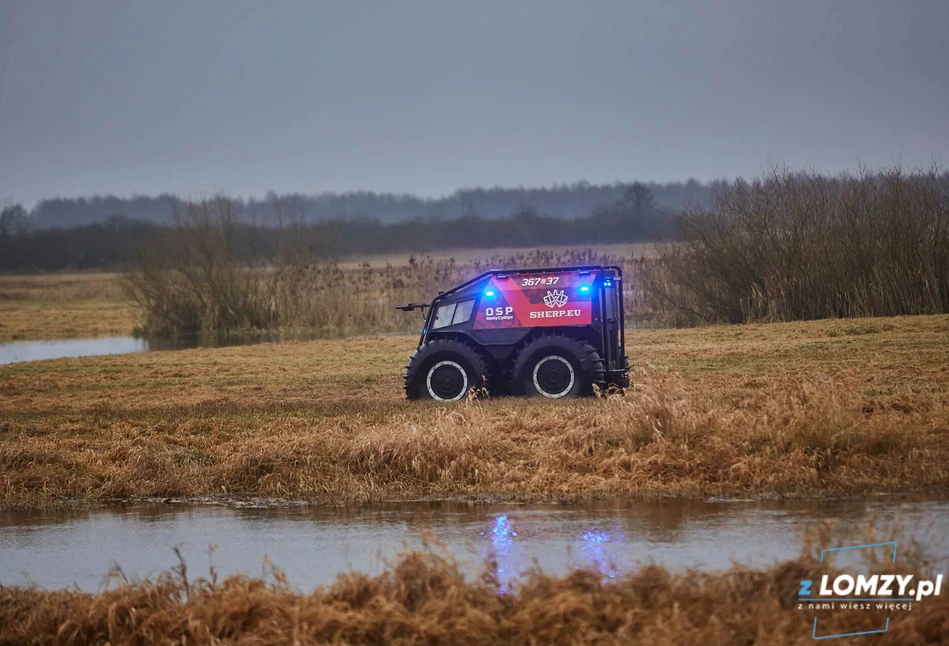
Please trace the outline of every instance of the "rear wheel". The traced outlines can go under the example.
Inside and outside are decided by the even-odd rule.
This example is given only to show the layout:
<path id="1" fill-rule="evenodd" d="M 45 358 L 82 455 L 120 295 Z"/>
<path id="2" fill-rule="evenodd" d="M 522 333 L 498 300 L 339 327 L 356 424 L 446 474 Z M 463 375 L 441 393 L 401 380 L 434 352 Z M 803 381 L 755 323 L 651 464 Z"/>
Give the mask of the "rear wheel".
<path id="1" fill-rule="evenodd" d="M 411 356 L 404 375 L 406 396 L 410 399 L 426 399 L 449 402 L 457 401 L 466 396 L 471 388 L 487 388 L 488 365 L 478 351 L 464 343 L 447 339 L 437 339 L 424 344 Z"/>
<path id="2" fill-rule="evenodd" d="M 577 384 L 577 377 L 576 372 L 570 360 L 558 354 L 550 354 L 539 359 L 534 365 L 532 373 L 532 384 L 536 393 L 552 398 L 557 398 L 565 396 L 571 393 Z"/>
<path id="3" fill-rule="evenodd" d="M 604 367 L 600 355 L 591 344 L 561 335 L 544 335 L 530 342 L 519 352 L 514 365 L 515 386 L 526 395 L 556 398 L 575 397 L 592 393 L 594 382 L 601 389 L 604 385 Z"/>

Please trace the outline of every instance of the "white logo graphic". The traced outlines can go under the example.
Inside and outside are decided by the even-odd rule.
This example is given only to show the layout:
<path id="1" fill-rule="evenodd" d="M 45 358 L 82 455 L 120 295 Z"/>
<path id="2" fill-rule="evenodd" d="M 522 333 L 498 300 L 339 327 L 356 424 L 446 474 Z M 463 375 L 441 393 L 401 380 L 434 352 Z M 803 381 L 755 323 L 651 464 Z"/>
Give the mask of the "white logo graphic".
<path id="1" fill-rule="evenodd" d="M 544 302 L 549 308 L 562 307 L 567 303 L 568 299 L 564 291 L 565 290 L 553 290 L 548 292 L 544 298 Z"/>

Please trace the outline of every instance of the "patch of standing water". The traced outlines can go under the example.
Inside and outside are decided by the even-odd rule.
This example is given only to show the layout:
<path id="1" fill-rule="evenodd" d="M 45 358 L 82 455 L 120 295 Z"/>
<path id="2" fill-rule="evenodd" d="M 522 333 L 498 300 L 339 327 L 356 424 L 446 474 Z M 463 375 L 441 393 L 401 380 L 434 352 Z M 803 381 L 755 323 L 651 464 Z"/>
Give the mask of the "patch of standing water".
<path id="1" fill-rule="evenodd" d="M 827 520 L 839 521 L 835 539 L 852 544 L 863 542 L 862 529 L 871 522 L 881 529 L 880 540 L 897 540 L 904 549 L 912 537 L 934 558 L 947 555 L 942 539 L 949 531 L 949 501 L 900 502 L 882 499 L 872 501 L 794 502 L 711 502 L 678 500 L 620 505 L 552 506 L 472 505 L 457 503 L 417 503 L 343 509 L 310 507 L 252 509 L 204 505 L 148 505 L 80 511 L 0 512 L 0 585 L 21 585 L 33 582 L 48 588 L 78 587 L 91 591 L 99 590 L 113 562 L 130 578 L 148 577 L 177 565 L 172 548 L 180 545 L 191 575 L 207 575 L 212 562 L 221 577 L 237 573 L 261 576 L 265 557 L 285 571 L 291 583 L 304 591 L 333 581 L 337 573 L 349 569 L 377 575 L 401 550 L 422 548 L 425 530 L 458 560 L 469 579 L 480 575 L 488 558 L 496 562 L 496 574 L 505 590 L 532 566 L 557 576 L 577 567 L 594 568 L 607 578 L 618 577 L 650 562 L 673 568 L 723 569 L 737 563 L 755 568 L 799 556 L 805 531 Z M 218 545 L 212 556 L 208 552 L 211 543 Z"/>
<path id="2" fill-rule="evenodd" d="M 5 364 L 71 357 L 137 353 L 149 350 L 149 341 L 132 337 L 109 337 L 105 338 L 79 339 L 48 341 L 19 341 L 0 344 L 0 364 Z"/>
<path id="3" fill-rule="evenodd" d="M 233 336 L 225 338 L 192 336 L 186 337 L 168 338 L 105 337 L 81 339 L 17 341 L 0 344 L 0 365 L 52 359 L 137 353 L 142 352 L 188 349 L 202 347 L 219 347 L 268 343 L 277 343 L 293 340 L 311 340 L 317 338 L 326 338 L 327 335 L 273 335 Z"/>

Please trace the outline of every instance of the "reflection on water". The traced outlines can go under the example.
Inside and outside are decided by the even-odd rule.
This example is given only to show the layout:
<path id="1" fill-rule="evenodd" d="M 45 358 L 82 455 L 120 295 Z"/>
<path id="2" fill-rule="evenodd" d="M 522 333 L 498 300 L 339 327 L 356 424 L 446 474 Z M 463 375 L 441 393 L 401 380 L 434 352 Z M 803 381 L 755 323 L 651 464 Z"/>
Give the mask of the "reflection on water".
<path id="1" fill-rule="evenodd" d="M 246 345 L 252 345 L 264 343 L 278 343 L 293 340 L 305 341 L 326 336 L 314 335 L 266 335 L 217 337 L 213 336 L 206 337 L 194 336 L 171 338 L 153 338 L 113 337 L 59 340 L 19 341 L 7 343 L 0 343 L 0 365 L 14 363 L 62 358 L 124 354 L 154 351 Z"/>
<path id="2" fill-rule="evenodd" d="M 32 581 L 51 589 L 77 585 L 84 590 L 97 590 L 114 560 L 130 578 L 153 575 L 177 564 L 172 548 L 179 544 L 192 572 L 207 575 L 209 563 L 208 545 L 215 543 L 214 564 L 220 574 L 261 575 L 265 556 L 287 572 L 291 583 L 305 590 L 333 580 L 338 572 L 350 569 L 376 575 L 403 549 L 420 549 L 425 528 L 457 559 L 468 577 L 480 575 L 489 559 L 504 590 L 515 584 L 519 575 L 534 566 L 557 576 L 577 567 L 595 568 L 606 578 L 617 577 L 651 562 L 675 568 L 725 569 L 735 562 L 756 568 L 799 555 L 804 530 L 831 518 L 839 522 L 838 539 L 861 543 L 863 526 L 872 519 L 885 530 L 880 539 L 905 541 L 914 536 L 933 557 L 947 555 L 942 539 L 949 530 L 949 502 L 927 501 L 909 503 L 854 501 L 780 503 L 774 502 L 738 502 L 667 501 L 621 505 L 560 506 L 469 505 L 454 503 L 425 503 L 337 509 L 312 507 L 265 509 L 180 505 L 145 505 L 129 508 L 75 511 L 0 512 L 0 584 L 22 584 Z M 903 528 L 892 529 L 892 522 L 898 517 Z"/>
<path id="3" fill-rule="evenodd" d="M 621 569 L 611 557 L 612 547 L 625 538 L 620 534 L 614 538 L 607 532 L 600 529 L 593 529 L 583 533 L 580 538 L 581 546 L 578 560 L 574 563 L 574 567 L 594 569 L 603 574 L 605 578 L 615 578 Z"/>
<path id="4" fill-rule="evenodd" d="M 512 527 L 506 514 L 501 514 L 495 518 L 490 533 L 490 547 L 487 551 L 487 555 L 495 564 L 495 575 L 501 584 L 500 589 L 501 595 L 507 591 L 507 583 L 516 572 L 512 572 L 508 566 L 515 558 L 512 550 L 517 533 Z M 483 530 L 480 535 L 486 536 Z"/>

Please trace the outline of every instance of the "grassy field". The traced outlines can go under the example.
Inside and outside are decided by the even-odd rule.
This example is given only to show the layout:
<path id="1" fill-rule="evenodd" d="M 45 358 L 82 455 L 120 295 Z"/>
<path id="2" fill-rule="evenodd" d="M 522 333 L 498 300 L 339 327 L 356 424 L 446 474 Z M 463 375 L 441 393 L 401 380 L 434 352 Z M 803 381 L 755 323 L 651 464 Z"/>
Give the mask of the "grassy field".
<path id="1" fill-rule="evenodd" d="M 503 594 L 488 564 L 482 580 L 466 581 L 455 564 L 428 551 L 405 554 L 377 578 L 357 573 L 341 573 L 335 583 L 304 595 L 292 588 L 284 574 L 274 568 L 266 580 L 237 577 L 218 582 L 213 575 L 196 580 L 183 569 L 100 593 L 0 587 L 0 643 L 95 644 L 217 644 L 222 643 L 275 644 L 631 644 L 701 646 L 712 644 L 813 644 L 813 618 L 819 614 L 821 636 L 879 630 L 885 622 L 889 630 L 866 639 L 876 645 L 945 644 L 949 639 L 949 597 L 941 594 L 912 604 L 912 611 L 861 610 L 817 612 L 799 607 L 796 598 L 802 579 L 815 580 L 830 572 L 810 554 L 760 571 L 737 567 L 720 573 L 674 572 L 652 565 L 608 583 L 596 571 L 576 571 L 560 579 L 534 573 Z M 930 578 L 933 574 L 918 561 L 890 571 Z"/>
<path id="2" fill-rule="evenodd" d="M 717 327 L 682 330 L 636 330 L 627 335 L 635 385 L 625 396 L 563 402 L 498 399 L 444 406 L 403 399 L 400 373 L 416 337 L 390 336 L 61 360 L 0 366 L 0 506 L 18 508 L 103 503 L 141 497 L 263 497 L 335 504 L 425 498 L 557 501 L 666 496 L 808 497 L 862 495 L 912 490 L 949 491 L 949 315 Z"/>
<path id="3" fill-rule="evenodd" d="M 120 274 L 94 272 L 86 273 L 15 276 L 0 276 L 0 343 L 19 340 L 75 338 L 105 336 L 128 336 L 138 324 L 139 314 L 136 304 L 124 296 L 120 286 Z"/>

